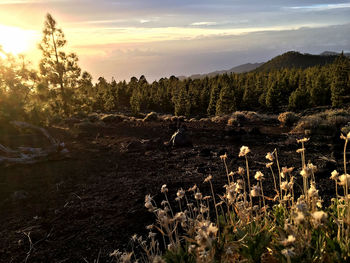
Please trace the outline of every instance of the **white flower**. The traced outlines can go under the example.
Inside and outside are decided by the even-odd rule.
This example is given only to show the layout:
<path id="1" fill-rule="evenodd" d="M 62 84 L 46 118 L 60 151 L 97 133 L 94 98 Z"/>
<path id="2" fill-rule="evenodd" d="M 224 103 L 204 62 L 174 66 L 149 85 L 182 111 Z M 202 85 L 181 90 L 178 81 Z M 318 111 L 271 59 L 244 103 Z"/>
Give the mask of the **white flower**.
<path id="1" fill-rule="evenodd" d="M 266 164 L 266 168 L 270 168 L 273 164 L 273 162 L 268 163 Z"/>
<path id="2" fill-rule="evenodd" d="M 280 252 L 286 257 L 293 257 L 295 254 L 293 246 L 292 248 L 284 249 Z"/>
<path id="3" fill-rule="evenodd" d="M 328 216 L 324 211 L 314 211 L 316 212 L 312 213 L 312 216 L 316 224 L 317 222 L 318 224 L 326 220 Z"/>
<path id="4" fill-rule="evenodd" d="M 227 153 L 223 154 L 225 155 L 220 155 L 220 159 L 222 160 L 226 160 L 227 158 Z"/>
<path id="5" fill-rule="evenodd" d="M 264 174 L 262 172 L 258 171 L 257 171 L 255 175 L 255 179 L 258 180 L 258 181 L 263 179 L 264 178 Z"/>
<path id="6" fill-rule="evenodd" d="M 302 139 L 297 139 L 297 143 L 299 143 L 306 142 L 310 140 L 310 138 L 304 138 Z"/>
<path id="7" fill-rule="evenodd" d="M 346 185 L 350 186 L 350 175 L 348 174 L 342 174 L 339 178 L 339 185 L 346 186 Z"/>
<path id="8" fill-rule="evenodd" d="M 318 189 L 317 191 L 314 184 L 311 184 L 310 188 L 308 190 L 308 194 L 310 198 L 317 197 L 318 197 Z"/>
<path id="9" fill-rule="evenodd" d="M 339 174 L 335 169 L 331 174 L 331 175 L 330 179 L 333 180 L 337 181 L 338 180 L 338 176 Z"/>
<path id="10" fill-rule="evenodd" d="M 185 193 L 185 192 L 182 188 L 178 190 L 177 195 L 178 198 L 181 199 L 184 197 Z"/>
<path id="11" fill-rule="evenodd" d="M 241 167 L 238 167 L 238 169 L 237 174 L 242 175 L 245 173 L 245 169 Z"/>
<path id="12" fill-rule="evenodd" d="M 251 192 L 251 196 L 254 197 L 256 197 L 260 195 L 260 187 L 258 185 L 254 185 L 252 188 Z"/>
<path id="13" fill-rule="evenodd" d="M 265 157 L 267 159 L 272 162 L 273 162 L 274 158 L 273 154 L 269 152 L 268 152 Z"/>
<path id="14" fill-rule="evenodd" d="M 210 182 L 208 181 L 212 180 L 212 175 L 210 175 L 206 177 L 204 181 L 205 182 Z"/>
<path id="15" fill-rule="evenodd" d="M 242 146 L 240 149 L 239 157 L 242 157 L 247 155 L 250 151 L 250 149 L 246 146 Z"/>
<path id="16" fill-rule="evenodd" d="M 201 200 L 202 198 L 202 194 L 199 192 L 197 192 L 194 196 L 196 200 Z"/>
<path id="17" fill-rule="evenodd" d="M 280 188 L 283 190 L 287 191 L 289 188 L 288 182 L 286 181 L 285 181 L 281 183 Z"/>
<path id="18" fill-rule="evenodd" d="M 312 170 L 308 167 L 304 167 L 300 173 L 301 176 L 305 178 L 306 178 L 310 177 L 311 173 Z"/>
<path id="19" fill-rule="evenodd" d="M 166 184 L 163 184 L 161 188 L 161 192 L 164 193 L 168 192 L 168 189 Z"/>
<path id="20" fill-rule="evenodd" d="M 294 220 L 296 224 L 300 224 L 304 222 L 305 218 L 304 214 L 301 212 L 297 212 L 297 214 L 295 218 L 294 219 Z"/>
<path id="21" fill-rule="evenodd" d="M 296 238 L 292 235 L 289 235 L 288 238 L 284 239 L 286 240 L 281 241 L 281 244 L 285 246 L 287 246 L 295 242 Z"/>

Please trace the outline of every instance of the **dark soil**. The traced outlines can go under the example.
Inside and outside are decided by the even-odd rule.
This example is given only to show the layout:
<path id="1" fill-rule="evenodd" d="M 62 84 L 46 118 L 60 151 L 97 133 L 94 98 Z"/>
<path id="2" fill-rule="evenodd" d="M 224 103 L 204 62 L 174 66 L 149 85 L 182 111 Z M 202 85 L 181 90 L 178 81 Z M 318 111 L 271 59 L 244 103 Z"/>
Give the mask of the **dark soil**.
<path id="1" fill-rule="evenodd" d="M 240 128 L 229 128 L 224 124 L 201 122 L 186 123 L 193 143 L 193 147 L 177 148 L 168 148 L 163 145 L 176 129 L 176 125 L 165 122 L 133 122 L 113 124 L 78 136 L 71 133 L 69 129 L 51 128 L 51 134 L 65 142 L 70 151 L 70 156 L 62 159 L 50 159 L 36 164 L 0 167 L 0 262 L 93 262 L 97 259 L 101 262 L 111 262 L 109 255 L 114 249 L 127 247 L 131 236 L 135 233 L 146 233 L 145 226 L 152 223 L 154 218 L 144 207 L 144 195 L 151 194 L 156 200 L 161 201 L 160 187 L 167 183 L 170 198 L 174 199 L 179 188 L 187 189 L 197 183 L 203 193 L 209 193 L 208 185 L 202 183 L 205 177 L 212 173 L 214 180 L 214 186 L 217 193 L 222 193 L 226 178 L 224 166 L 219 156 L 227 152 L 229 170 L 235 170 L 240 166 L 244 166 L 244 159 L 238 158 L 239 148 L 243 145 L 249 146 L 251 150 L 249 160 L 253 175 L 259 169 L 268 177 L 264 184 L 265 194 L 273 197 L 272 179 L 265 165 L 267 152 L 277 148 L 279 152 L 281 166 L 291 166 L 300 167 L 300 156 L 294 151 L 299 147 L 294 139 L 301 136 L 288 135 L 288 130 L 276 124 L 248 124 Z M 321 194 L 327 201 L 335 189 L 329 178 L 331 171 L 337 167 L 341 170 L 341 163 L 336 164 L 318 158 L 323 156 L 331 157 L 330 141 L 316 139 L 307 143 L 307 157 L 319 166 L 319 173 L 316 175 Z M 8 144 L 14 146 L 13 139 L 19 144 L 33 144 L 34 135 L 25 135 L 18 141 L 18 136 L 14 138 L 6 137 Z"/>

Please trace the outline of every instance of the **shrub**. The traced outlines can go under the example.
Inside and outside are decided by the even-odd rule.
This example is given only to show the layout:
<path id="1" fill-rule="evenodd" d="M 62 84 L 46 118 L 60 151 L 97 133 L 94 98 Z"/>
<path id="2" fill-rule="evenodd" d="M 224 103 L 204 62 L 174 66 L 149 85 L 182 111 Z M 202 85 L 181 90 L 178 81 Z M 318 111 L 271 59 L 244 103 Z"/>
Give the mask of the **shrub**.
<path id="1" fill-rule="evenodd" d="M 291 112 L 285 112 L 280 114 L 279 113 L 278 119 L 282 125 L 287 126 L 291 126 L 296 122 L 297 122 L 299 118 L 295 113 Z"/>

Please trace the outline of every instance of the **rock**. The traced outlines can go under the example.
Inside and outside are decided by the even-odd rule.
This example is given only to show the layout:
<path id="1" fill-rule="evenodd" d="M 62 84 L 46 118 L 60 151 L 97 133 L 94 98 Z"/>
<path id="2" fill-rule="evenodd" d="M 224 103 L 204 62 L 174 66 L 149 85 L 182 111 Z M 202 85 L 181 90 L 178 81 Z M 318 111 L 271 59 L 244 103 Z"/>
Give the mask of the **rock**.
<path id="1" fill-rule="evenodd" d="M 119 115 L 113 114 L 106 114 L 108 115 L 104 115 L 101 117 L 101 121 L 102 121 L 106 123 L 118 123 L 123 121 L 123 117 Z"/>
<path id="2" fill-rule="evenodd" d="M 153 121 L 157 121 L 158 119 L 158 114 L 155 112 L 150 112 L 150 113 L 146 115 L 146 116 L 143 120 L 144 122 Z"/>
<path id="3" fill-rule="evenodd" d="M 88 115 L 87 119 L 91 122 L 95 122 L 99 120 L 100 118 L 99 114 L 95 113 L 92 113 Z"/>

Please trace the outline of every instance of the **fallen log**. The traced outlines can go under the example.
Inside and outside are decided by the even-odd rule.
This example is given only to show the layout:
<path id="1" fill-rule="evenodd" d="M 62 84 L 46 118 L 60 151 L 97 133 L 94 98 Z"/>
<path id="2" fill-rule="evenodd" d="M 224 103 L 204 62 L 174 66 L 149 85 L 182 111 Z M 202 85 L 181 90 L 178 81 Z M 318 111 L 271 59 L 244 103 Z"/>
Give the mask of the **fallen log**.
<path id="1" fill-rule="evenodd" d="M 49 146 L 44 148 L 26 147 L 17 147 L 16 149 L 12 149 L 1 144 L 0 145 L 0 165 L 23 164 L 31 164 L 42 161 L 53 155 L 57 155 L 61 156 L 66 154 L 69 152 L 64 143 L 57 140 L 50 135 L 48 131 L 41 127 L 36 126 L 25 122 L 16 121 L 12 121 L 11 124 L 18 128 L 22 128 L 35 130 L 40 132 L 45 138 L 47 138 L 50 144 Z"/>

